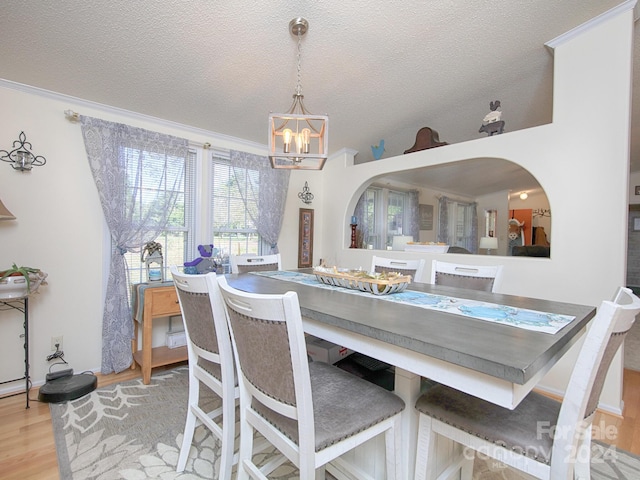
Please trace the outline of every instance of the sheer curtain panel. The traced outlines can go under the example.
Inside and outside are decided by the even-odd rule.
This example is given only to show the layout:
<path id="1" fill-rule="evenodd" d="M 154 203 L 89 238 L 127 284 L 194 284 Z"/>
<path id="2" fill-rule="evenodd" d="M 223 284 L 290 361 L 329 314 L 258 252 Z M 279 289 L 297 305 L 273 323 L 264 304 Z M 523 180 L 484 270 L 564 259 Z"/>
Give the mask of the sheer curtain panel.
<path id="1" fill-rule="evenodd" d="M 184 181 L 184 167 L 188 152 L 188 140 L 89 117 L 79 116 L 90 168 L 94 178 L 113 244 L 103 317 L 102 352 L 102 374 L 120 372 L 130 367 L 132 360 L 133 321 L 130 306 L 130 290 L 124 254 L 128 251 L 139 252 L 144 244 L 155 239 L 165 228 L 176 201 L 180 183 Z"/>
<path id="2" fill-rule="evenodd" d="M 259 234 L 264 241 L 268 242 L 271 248 L 269 253 L 273 254 L 278 253 L 277 242 L 282 225 L 284 210 L 290 175 L 290 170 L 272 168 L 266 156 L 261 156 L 243 152 L 230 150 L 230 158 L 236 180 L 244 188 L 240 188 L 246 208 Z"/>

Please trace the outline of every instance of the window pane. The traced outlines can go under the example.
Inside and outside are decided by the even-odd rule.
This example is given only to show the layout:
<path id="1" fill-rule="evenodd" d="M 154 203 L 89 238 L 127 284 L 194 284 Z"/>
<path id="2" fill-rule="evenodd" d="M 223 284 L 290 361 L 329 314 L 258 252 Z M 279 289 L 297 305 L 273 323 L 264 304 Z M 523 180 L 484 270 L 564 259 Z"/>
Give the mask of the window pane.
<path id="1" fill-rule="evenodd" d="M 367 233 L 367 237 L 364 242 L 368 245 L 372 245 L 372 248 L 377 249 L 382 248 L 380 238 L 381 240 L 380 232 L 378 231 L 377 212 L 376 206 L 378 203 L 378 199 L 381 193 L 379 189 L 368 188 L 365 192 L 364 211 L 364 223 Z"/>
<path id="2" fill-rule="evenodd" d="M 385 249 L 393 244 L 393 235 L 403 235 L 406 228 L 406 212 L 405 205 L 408 205 L 408 192 L 390 190 L 386 188 L 370 187 L 363 194 L 364 199 L 363 206 L 363 223 L 360 228 L 365 234 L 364 243 L 375 249 Z"/>
<path id="3" fill-rule="evenodd" d="M 190 151 L 186 159 L 161 155 L 137 150 L 127 149 L 127 189 L 141 199 L 141 208 L 134 216 L 141 220 L 149 211 L 151 200 L 159 195 L 175 195 L 176 203 L 168 218 L 167 230 L 161 232 L 154 241 L 161 244 L 164 264 L 164 280 L 170 279 L 169 269 L 170 265 L 182 265 L 185 261 L 192 260 L 195 247 L 193 238 L 195 211 L 195 169 L 196 155 L 195 151 Z M 147 282 L 146 268 L 139 253 L 129 252 L 125 255 L 131 283 Z M 153 212 L 152 215 L 159 218 L 167 212 Z M 161 188 L 157 187 L 162 178 Z M 185 172 L 182 177 L 182 168 Z"/>
<path id="4" fill-rule="evenodd" d="M 244 254 L 249 253 L 260 254 L 262 250 L 262 242 L 250 213 L 257 217 L 259 192 L 259 173 L 254 170 L 234 168 L 230 164 L 228 155 L 214 152 L 212 159 L 212 169 L 213 175 L 211 196 L 212 200 L 214 245 L 218 249 L 225 272 L 229 272 L 229 263 L 228 258 L 230 254 Z"/>
<path id="5" fill-rule="evenodd" d="M 393 191 L 389 191 L 388 195 L 387 214 L 387 224 L 386 245 L 389 246 L 393 244 L 393 236 L 398 235 L 402 235 L 403 229 L 404 205 L 404 199 L 406 194 Z"/>

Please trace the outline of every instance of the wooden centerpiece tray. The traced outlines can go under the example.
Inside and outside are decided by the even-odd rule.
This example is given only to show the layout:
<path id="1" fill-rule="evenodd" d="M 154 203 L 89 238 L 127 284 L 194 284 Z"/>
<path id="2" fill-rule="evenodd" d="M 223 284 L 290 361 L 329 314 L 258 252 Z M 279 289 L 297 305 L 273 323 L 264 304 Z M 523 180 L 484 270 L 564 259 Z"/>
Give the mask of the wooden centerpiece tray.
<path id="1" fill-rule="evenodd" d="M 411 281 L 411 275 L 403 275 L 397 272 L 370 273 L 362 270 L 341 269 L 337 267 L 314 267 L 314 274 L 319 282 L 329 285 L 367 292 L 376 295 L 385 295 L 404 291 Z"/>

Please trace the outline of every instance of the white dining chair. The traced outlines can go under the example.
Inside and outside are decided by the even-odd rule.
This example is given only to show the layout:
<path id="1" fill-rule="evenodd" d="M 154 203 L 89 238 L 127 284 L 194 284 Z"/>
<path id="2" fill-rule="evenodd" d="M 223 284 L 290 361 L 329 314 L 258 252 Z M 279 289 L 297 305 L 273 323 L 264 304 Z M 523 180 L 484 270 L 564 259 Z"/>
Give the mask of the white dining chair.
<path id="1" fill-rule="evenodd" d="M 490 457 L 537 478 L 555 480 L 578 478 L 590 479 L 591 427 L 609 366 L 640 310 L 640 300 L 628 289 L 620 287 L 614 301 L 603 301 L 592 321 L 574 367 L 562 403 L 535 391 L 528 394 L 514 410 L 509 410 L 443 385 L 433 386 L 417 400 L 415 407 L 419 416 L 415 479 L 438 479 L 436 470 L 436 437 L 440 435 L 463 445 L 459 455 L 444 469 L 447 478 L 460 469 L 462 479 L 471 479 L 475 451 Z"/>
<path id="2" fill-rule="evenodd" d="M 206 426 L 221 443 L 220 467 L 217 478 L 230 480 L 234 457 L 235 425 L 235 409 L 240 394 L 235 377 L 235 368 L 225 307 L 216 278 L 216 274 L 212 272 L 205 275 L 190 275 L 179 272 L 176 266 L 171 266 L 171 272 L 180 304 L 187 340 L 189 371 L 189 393 L 186 423 L 177 466 L 177 472 L 184 472 L 192 441 L 197 420 Z M 223 405 L 211 411 L 204 411 L 199 402 L 201 383 L 221 398 Z"/>
<path id="3" fill-rule="evenodd" d="M 390 272 L 397 272 L 406 275 L 411 275 L 413 282 L 422 282 L 422 277 L 425 266 L 425 259 L 411 260 L 405 260 L 373 256 L 370 271 L 375 273 Z"/>
<path id="4" fill-rule="evenodd" d="M 281 270 L 281 254 L 260 255 L 230 255 L 231 273 L 236 274 L 241 273 L 245 273 L 253 271 L 268 271 Z"/>
<path id="5" fill-rule="evenodd" d="M 294 291 L 276 295 L 247 293 L 230 287 L 224 277 L 217 277 L 226 303 L 240 386 L 240 445 L 238 471 L 238 479 L 266 479 L 271 472 L 288 460 L 299 469 L 299 478 L 303 480 L 322 478 L 328 462 L 336 462 L 356 478 L 362 478 L 341 455 L 380 434 L 385 434 L 386 456 L 386 478 L 401 480 L 400 445 L 401 413 L 405 407 L 404 401 L 394 394 L 324 362 L 308 362 L 298 295 Z M 253 460 L 251 453 L 256 430 L 282 454 L 260 467 Z"/>
<path id="6" fill-rule="evenodd" d="M 497 292 L 501 284 L 503 267 L 502 265 L 481 266 L 479 265 L 469 265 L 432 260 L 432 263 L 430 283 L 440 285 L 492 292 Z"/>

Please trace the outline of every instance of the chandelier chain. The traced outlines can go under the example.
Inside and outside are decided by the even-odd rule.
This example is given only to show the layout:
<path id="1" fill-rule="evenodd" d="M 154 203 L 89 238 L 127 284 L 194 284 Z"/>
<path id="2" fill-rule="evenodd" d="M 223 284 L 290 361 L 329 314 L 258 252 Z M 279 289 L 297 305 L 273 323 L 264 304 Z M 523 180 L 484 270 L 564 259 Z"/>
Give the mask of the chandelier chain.
<path id="1" fill-rule="evenodd" d="M 301 81 L 301 40 L 302 36 L 300 30 L 298 30 L 297 35 L 298 40 L 297 51 L 297 81 L 296 94 L 300 96 L 302 92 Z"/>

